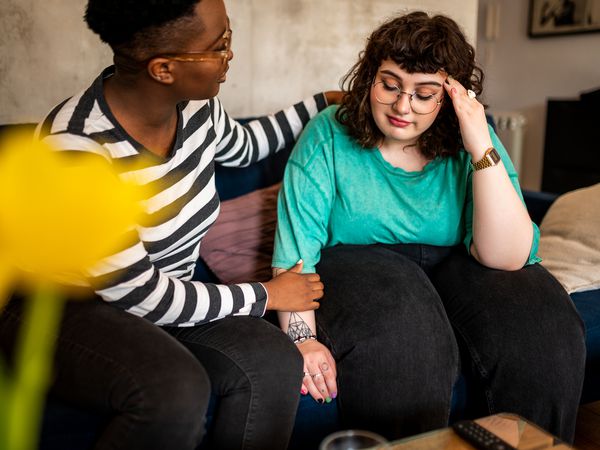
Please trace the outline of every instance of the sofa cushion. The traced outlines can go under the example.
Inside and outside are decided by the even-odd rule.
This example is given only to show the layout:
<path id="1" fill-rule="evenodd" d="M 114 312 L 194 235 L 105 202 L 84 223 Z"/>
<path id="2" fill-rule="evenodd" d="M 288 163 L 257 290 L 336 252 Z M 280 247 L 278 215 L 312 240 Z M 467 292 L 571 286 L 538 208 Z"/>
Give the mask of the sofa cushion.
<path id="1" fill-rule="evenodd" d="M 561 196 L 553 203 L 540 226 L 541 235 L 538 255 L 543 259 L 542 264 L 556 277 L 569 293 L 590 290 L 600 288 L 600 183 L 593 186 L 572 191 Z"/>
<path id="2" fill-rule="evenodd" d="M 203 239 L 201 244 L 200 255 L 210 269 L 222 283 L 236 283 L 254 281 L 268 281 L 271 277 L 271 259 L 273 251 L 273 243 L 276 224 L 277 199 L 280 183 L 254 192 L 222 202 L 220 214 L 214 225 Z"/>

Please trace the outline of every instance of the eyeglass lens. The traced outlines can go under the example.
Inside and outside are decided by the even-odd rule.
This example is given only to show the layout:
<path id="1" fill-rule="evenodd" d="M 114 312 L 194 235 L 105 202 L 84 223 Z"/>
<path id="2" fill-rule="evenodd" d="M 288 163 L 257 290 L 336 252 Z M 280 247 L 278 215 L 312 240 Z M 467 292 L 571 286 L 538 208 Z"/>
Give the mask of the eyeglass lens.
<path id="1" fill-rule="evenodd" d="M 410 92 L 402 91 L 399 86 L 385 81 L 377 81 L 373 86 L 375 98 L 380 103 L 388 105 L 391 105 L 397 102 L 403 94 L 408 95 L 410 104 L 413 111 L 417 114 L 428 114 L 434 111 L 440 102 L 437 98 L 436 95 L 429 92 L 419 92 L 418 90 L 411 93 Z"/>

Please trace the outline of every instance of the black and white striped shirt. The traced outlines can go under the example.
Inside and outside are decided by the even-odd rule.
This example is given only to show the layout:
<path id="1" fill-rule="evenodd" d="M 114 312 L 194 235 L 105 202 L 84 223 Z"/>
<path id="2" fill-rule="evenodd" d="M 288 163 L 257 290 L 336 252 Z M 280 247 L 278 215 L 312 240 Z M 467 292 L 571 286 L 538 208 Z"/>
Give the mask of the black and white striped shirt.
<path id="1" fill-rule="evenodd" d="M 39 137 L 60 150 L 94 152 L 119 163 L 120 176 L 144 184 L 159 186 L 158 192 L 143 203 L 145 218 L 137 225 L 135 244 L 106 259 L 89 273 L 84 283 L 92 287 L 102 299 L 133 314 L 143 317 L 159 325 L 190 326 L 234 315 L 263 316 L 268 295 L 261 283 L 221 285 L 190 281 L 199 253 L 200 241 L 219 215 L 219 198 L 215 189 L 214 163 L 232 167 L 243 167 L 259 160 L 293 142 L 309 119 L 326 106 L 325 95 L 319 94 L 273 115 L 263 117 L 242 126 L 227 115 L 218 99 L 185 102 L 178 107 L 178 126 L 174 148 L 167 158 L 162 158 L 150 152 L 128 135 L 112 114 L 103 96 L 103 80 L 113 74 L 114 68 L 109 66 L 88 89 L 58 105 L 38 127 Z"/>

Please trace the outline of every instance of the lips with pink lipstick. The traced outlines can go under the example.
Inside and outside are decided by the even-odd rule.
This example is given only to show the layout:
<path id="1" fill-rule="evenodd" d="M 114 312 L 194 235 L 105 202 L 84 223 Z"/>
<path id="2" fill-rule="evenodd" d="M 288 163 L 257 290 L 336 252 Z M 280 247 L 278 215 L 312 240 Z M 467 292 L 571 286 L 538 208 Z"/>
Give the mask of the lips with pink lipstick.
<path id="1" fill-rule="evenodd" d="M 387 117 L 390 124 L 395 127 L 404 128 L 410 125 L 412 122 L 397 118 L 398 117 L 390 116 L 388 115 Z"/>

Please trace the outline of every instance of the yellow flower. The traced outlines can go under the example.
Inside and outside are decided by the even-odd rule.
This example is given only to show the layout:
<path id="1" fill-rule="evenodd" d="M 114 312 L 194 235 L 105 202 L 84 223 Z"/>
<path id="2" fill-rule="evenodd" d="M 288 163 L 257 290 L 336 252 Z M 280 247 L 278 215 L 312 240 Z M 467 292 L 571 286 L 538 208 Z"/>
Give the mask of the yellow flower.
<path id="1" fill-rule="evenodd" d="M 13 136 L 0 146 L 0 283 L 3 274 L 8 272 L 8 266 L 15 267 L 31 281 L 44 282 L 64 281 L 65 277 L 76 274 L 81 278 L 81 274 L 104 257 L 125 248 L 124 237 L 139 219 L 141 212 L 140 201 L 142 192 L 139 187 L 124 182 L 118 177 L 110 163 L 100 156 L 85 153 L 75 156 L 55 151 L 45 144 L 25 136 Z M 2 297 L 2 288 L 0 284 L 0 297 Z"/>

